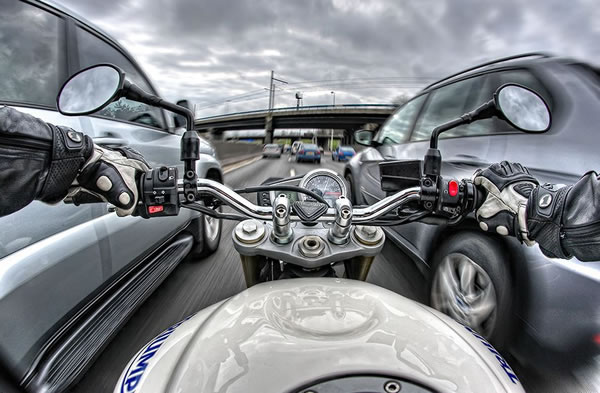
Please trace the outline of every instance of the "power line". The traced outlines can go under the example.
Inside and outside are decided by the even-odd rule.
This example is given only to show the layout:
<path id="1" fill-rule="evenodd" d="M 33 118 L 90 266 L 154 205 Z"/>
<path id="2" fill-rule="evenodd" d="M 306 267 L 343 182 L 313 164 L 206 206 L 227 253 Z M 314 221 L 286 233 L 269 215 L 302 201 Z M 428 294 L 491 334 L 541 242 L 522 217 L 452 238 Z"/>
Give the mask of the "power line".
<path id="1" fill-rule="evenodd" d="M 273 85 L 273 90 L 278 89 L 282 91 L 294 91 L 299 90 L 315 92 L 329 90 L 333 88 L 348 90 L 357 90 L 369 88 L 377 89 L 386 88 L 415 88 L 432 81 L 438 80 L 440 78 L 427 76 L 390 76 L 386 77 L 370 77 L 352 78 L 332 79 L 310 80 L 297 82 L 293 82 L 282 80 L 279 82 L 286 83 L 285 87 Z M 270 93 L 269 89 L 259 89 L 236 95 L 225 97 L 218 101 L 214 101 L 205 105 L 198 107 L 198 110 L 205 109 L 221 105 L 228 102 L 242 102 L 265 98 Z M 277 77 L 273 79 L 279 80 Z"/>

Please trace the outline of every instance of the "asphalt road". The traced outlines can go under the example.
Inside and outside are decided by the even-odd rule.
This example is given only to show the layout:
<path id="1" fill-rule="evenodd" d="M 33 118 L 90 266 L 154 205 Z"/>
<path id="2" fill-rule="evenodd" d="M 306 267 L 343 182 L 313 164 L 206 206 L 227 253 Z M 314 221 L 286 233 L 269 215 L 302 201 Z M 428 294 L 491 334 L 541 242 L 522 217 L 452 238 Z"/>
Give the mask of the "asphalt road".
<path id="1" fill-rule="evenodd" d="M 245 289 L 239 257 L 232 245 L 231 234 L 236 222 L 224 222 L 220 248 L 214 255 L 199 261 L 188 259 L 183 261 L 137 311 L 102 353 L 88 372 L 72 391 L 79 393 L 111 392 L 128 361 L 145 344 L 168 327 L 197 311 L 240 292 Z M 417 269 L 392 245 L 386 244 L 381 255 L 377 257 L 367 280 L 418 301 L 427 302 L 427 285 Z M 285 177 L 304 174 L 318 166 L 316 164 L 298 163 L 288 159 L 289 155 L 284 155 L 279 159 L 263 159 L 225 174 L 225 183 L 233 188 L 255 185 L 270 177 Z M 594 392 L 597 386 L 580 382 L 597 379 L 585 369 L 583 376 L 558 370 L 547 371 L 543 373 L 511 362 L 529 392 Z M 330 156 L 325 156 L 320 166 L 341 173 L 344 164 L 331 161 Z M 250 199 L 255 202 L 253 194 Z"/>

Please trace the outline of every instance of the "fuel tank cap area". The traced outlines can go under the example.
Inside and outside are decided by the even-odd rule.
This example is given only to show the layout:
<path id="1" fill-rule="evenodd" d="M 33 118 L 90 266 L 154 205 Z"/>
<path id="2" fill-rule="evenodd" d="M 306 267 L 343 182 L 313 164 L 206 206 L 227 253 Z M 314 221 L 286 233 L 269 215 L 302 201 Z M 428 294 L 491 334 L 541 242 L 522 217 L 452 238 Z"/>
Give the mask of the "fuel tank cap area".
<path id="1" fill-rule="evenodd" d="M 330 291 L 324 287 L 316 285 L 312 286 L 292 287 L 266 299 L 264 306 L 266 319 L 283 334 L 300 339 L 330 340 L 334 335 L 337 339 L 355 337 L 359 337 L 375 327 L 381 320 L 385 318 L 386 312 L 375 298 L 362 291 Z"/>

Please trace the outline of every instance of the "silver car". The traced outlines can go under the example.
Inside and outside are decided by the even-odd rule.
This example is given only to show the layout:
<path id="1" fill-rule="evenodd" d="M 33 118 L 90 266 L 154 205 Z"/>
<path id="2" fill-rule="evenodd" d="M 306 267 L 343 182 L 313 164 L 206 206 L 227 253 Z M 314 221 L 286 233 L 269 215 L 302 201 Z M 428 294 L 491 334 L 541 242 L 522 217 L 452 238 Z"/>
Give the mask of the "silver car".
<path id="1" fill-rule="evenodd" d="M 281 156 L 281 149 L 280 145 L 276 144 L 267 144 L 263 147 L 263 151 L 262 154 L 263 158 L 280 158 Z"/>
<path id="2" fill-rule="evenodd" d="M 220 239 L 220 222 L 189 211 L 182 211 L 179 216 L 146 220 L 136 217 L 118 218 L 105 203 L 77 207 L 60 203 L 54 206 L 36 202 L 16 213 L 0 219 L 0 338 L 0 357 L 11 366 L 22 383 L 32 389 L 49 392 L 63 391 L 85 371 L 98 353 L 137 307 L 161 282 L 189 252 L 202 257 L 217 249 Z M 173 116 L 158 109 L 121 99 L 93 116 L 64 117 L 55 110 L 56 95 L 61 84 L 78 70 L 96 63 L 112 63 L 125 70 L 129 78 L 149 92 L 158 94 L 133 58 L 113 39 L 63 8 L 46 2 L 4 1 L 0 19 L 0 34 L 3 54 L 0 58 L 0 104 L 9 105 L 55 124 L 66 125 L 92 136 L 96 143 L 107 146 L 129 146 L 141 152 L 152 166 L 161 165 L 180 166 L 179 153 L 181 129 L 176 127 Z M 211 145 L 204 140 L 197 170 L 198 175 L 221 181 L 223 174 Z"/>
<path id="3" fill-rule="evenodd" d="M 470 177 L 476 169 L 504 160 L 523 163 L 542 182 L 572 184 L 587 171 L 598 168 L 598 141 L 600 73 L 598 69 L 577 61 L 538 54 L 527 54 L 488 63 L 451 76 L 426 88 L 397 110 L 374 136 L 364 130 L 355 136 L 365 138 L 369 146 L 348 162 L 344 173 L 356 202 L 372 204 L 384 197 L 380 182 L 379 163 L 383 161 L 422 159 L 429 146 L 429 138 L 434 127 L 456 117 L 488 100 L 499 86 L 508 83 L 518 83 L 539 92 L 549 104 L 553 115 L 551 128 L 542 134 L 525 134 L 517 131 L 501 118 L 491 118 L 448 131 L 439 142 L 443 157 L 442 174 L 460 179 Z M 600 309 L 598 303 L 600 291 L 600 262 L 562 261 L 545 257 L 538 247 L 524 247 L 515 239 L 483 233 L 473 218 L 457 226 L 445 227 L 416 223 L 394 227 L 387 235 L 412 259 L 428 278 L 431 305 L 483 333 L 496 346 L 513 347 L 514 354 L 526 356 L 553 353 L 572 356 L 600 353 Z"/>

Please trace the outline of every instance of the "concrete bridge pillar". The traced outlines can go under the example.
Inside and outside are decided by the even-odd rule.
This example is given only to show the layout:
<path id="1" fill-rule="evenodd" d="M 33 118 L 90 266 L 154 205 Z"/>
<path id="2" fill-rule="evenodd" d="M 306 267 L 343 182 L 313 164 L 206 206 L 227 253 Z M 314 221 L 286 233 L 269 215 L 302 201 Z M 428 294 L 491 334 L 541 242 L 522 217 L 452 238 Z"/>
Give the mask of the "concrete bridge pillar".
<path id="1" fill-rule="evenodd" d="M 211 140 L 216 141 L 223 141 L 224 139 L 223 131 L 211 129 L 210 132 L 209 130 L 211 136 Z"/>
<path id="2" fill-rule="evenodd" d="M 273 121 L 272 114 L 270 113 L 266 115 L 265 122 L 265 135 L 264 144 L 268 144 L 273 142 Z"/>

